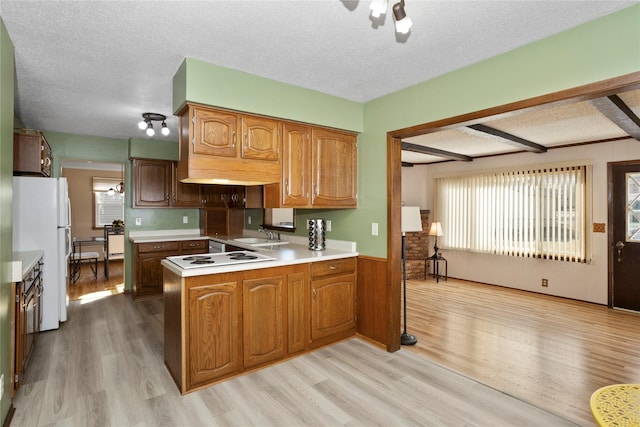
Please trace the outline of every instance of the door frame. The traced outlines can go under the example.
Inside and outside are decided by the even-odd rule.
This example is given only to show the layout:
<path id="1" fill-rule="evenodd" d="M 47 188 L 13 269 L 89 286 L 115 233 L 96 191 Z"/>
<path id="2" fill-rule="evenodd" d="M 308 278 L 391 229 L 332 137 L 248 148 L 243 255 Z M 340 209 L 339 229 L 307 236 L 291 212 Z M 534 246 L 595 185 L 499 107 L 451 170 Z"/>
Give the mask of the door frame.
<path id="1" fill-rule="evenodd" d="M 613 166 L 636 165 L 640 165 L 640 159 L 631 160 L 612 162 L 607 162 L 607 199 L 608 203 L 607 216 L 607 221 L 608 269 L 607 273 L 608 281 L 608 297 L 607 306 L 610 308 L 614 308 L 614 266 L 614 252 L 613 248 L 614 242 L 614 231 L 612 226 L 613 220 L 613 214 L 614 210 L 613 205 Z"/>
<path id="2" fill-rule="evenodd" d="M 401 146 L 401 139 L 472 124 L 488 117 L 496 118 L 507 115 L 514 111 L 573 103 L 610 95 L 623 91 L 640 87 L 640 71 L 629 74 L 556 92 L 460 115 L 392 131 L 387 133 L 387 270 L 386 278 L 389 288 L 389 300 L 386 307 L 379 307 L 380 311 L 387 314 L 387 335 L 386 350 L 392 352 L 400 349 L 401 279 L 401 203 L 402 199 Z"/>

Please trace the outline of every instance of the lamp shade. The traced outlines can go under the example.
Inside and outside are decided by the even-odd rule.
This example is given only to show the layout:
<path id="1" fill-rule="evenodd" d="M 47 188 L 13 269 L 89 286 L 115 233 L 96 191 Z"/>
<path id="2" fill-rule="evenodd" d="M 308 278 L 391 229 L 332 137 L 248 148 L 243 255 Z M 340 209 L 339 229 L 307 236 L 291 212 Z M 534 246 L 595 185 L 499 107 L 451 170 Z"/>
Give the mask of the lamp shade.
<path id="1" fill-rule="evenodd" d="M 443 233 L 442 228 L 440 222 L 432 222 L 430 230 L 428 234 L 431 236 L 435 236 L 440 237 L 438 236 L 443 236 Z"/>
<path id="2" fill-rule="evenodd" d="M 401 223 L 401 232 L 417 232 L 422 231 L 422 222 L 420 214 L 420 208 L 416 206 L 402 206 Z"/>

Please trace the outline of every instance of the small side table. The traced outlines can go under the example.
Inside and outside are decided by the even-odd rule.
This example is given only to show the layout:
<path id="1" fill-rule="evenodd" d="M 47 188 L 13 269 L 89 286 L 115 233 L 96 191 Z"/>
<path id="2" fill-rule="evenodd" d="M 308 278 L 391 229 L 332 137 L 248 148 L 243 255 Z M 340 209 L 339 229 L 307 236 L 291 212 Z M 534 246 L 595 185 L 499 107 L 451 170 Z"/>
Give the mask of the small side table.
<path id="1" fill-rule="evenodd" d="M 433 275 L 436 279 L 437 284 L 439 281 L 440 277 L 444 277 L 445 280 L 448 280 L 448 268 L 447 261 L 444 257 L 440 256 L 435 256 L 435 255 L 429 258 L 433 264 Z M 444 263 L 444 275 L 441 275 L 441 270 L 440 263 Z"/>

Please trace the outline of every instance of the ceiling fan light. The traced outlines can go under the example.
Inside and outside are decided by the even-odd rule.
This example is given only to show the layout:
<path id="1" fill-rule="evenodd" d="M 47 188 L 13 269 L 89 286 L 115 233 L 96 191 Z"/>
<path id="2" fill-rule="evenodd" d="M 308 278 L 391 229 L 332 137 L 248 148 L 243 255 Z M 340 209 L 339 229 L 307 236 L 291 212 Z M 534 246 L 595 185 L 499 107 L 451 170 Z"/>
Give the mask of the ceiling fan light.
<path id="1" fill-rule="evenodd" d="M 370 6 L 371 12 L 371 16 L 375 18 L 379 18 L 381 15 L 386 14 L 387 7 L 388 3 L 388 0 L 372 0 Z"/>
<path id="2" fill-rule="evenodd" d="M 146 134 L 150 137 L 154 136 L 155 132 L 153 128 L 153 126 L 151 122 L 149 122 L 147 127 L 146 130 Z"/>
<path id="3" fill-rule="evenodd" d="M 161 131 L 162 135 L 167 136 L 170 134 L 170 131 L 165 122 L 163 120 Z"/>
<path id="4" fill-rule="evenodd" d="M 145 130 L 147 127 L 147 122 L 145 120 L 141 120 L 138 124 L 139 129 L 141 130 Z"/>

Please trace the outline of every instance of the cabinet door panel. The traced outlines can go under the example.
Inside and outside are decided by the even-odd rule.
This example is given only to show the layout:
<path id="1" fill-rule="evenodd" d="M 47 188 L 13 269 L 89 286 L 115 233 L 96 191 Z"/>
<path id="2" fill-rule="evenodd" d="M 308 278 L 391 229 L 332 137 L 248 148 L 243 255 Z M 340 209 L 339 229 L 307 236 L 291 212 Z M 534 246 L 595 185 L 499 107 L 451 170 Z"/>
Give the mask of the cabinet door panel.
<path id="1" fill-rule="evenodd" d="M 287 275 L 287 291 L 288 335 L 288 353 L 291 354 L 305 350 L 308 340 L 308 334 L 309 316 L 308 312 L 309 302 L 309 288 L 303 272 L 291 273 Z"/>
<path id="2" fill-rule="evenodd" d="M 190 142 L 193 144 L 193 153 L 197 154 L 227 157 L 236 157 L 237 153 L 236 143 L 237 133 L 237 115 L 219 111 L 214 111 L 199 109 L 195 109 L 194 114 L 194 140 Z"/>
<path id="3" fill-rule="evenodd" d="M 279 129 L 280 125 L 278 121 L 264 118 L 248 116 L 242 116 L 242 125 L 243 136 L 242 157 L 245 159 L 249 159 L 275 161 L 279 161 L 280 134 Z"/>
<path id="4" fill-rule="evenodd" d="M 189 313 L 187 317 L 189 321 L 189 352 L 188 365 L 189 382 L 191 386 L 236 372 L 241 368 L 240 351 L 240 296 L 237 282 L 228 282 L 220 284 L 198 287 L 189 289 Z"/>
<path id="5" fill-rule="evenodd" d="M 163 283 L 163 272 L 161 262 L 165 257 L 177 255 L 177 252 L 155 252 L 151 253 L 147 253 L 139 254 L 138 261 L 138 274 L 136 286 L 134 293 L 134 297 L 158 294 L 162 295 Z"/>
<path id="6" fill-rule="evenodd" d="M 282 181 L 283 191 L 282 202 L 284 207 L 305 207 L 310 205 L 311 171 L 310 160 L 311 155 L 310 128 L 306 126 L 285 123 L 284 130 L 283 153 L 283 163 L 282 167 L 283 173 Z"/>
<path id="7" fill-rule="evenodd" d="M 203 198 L 201 192 L 201 187 L 199 184 L 187 183 L 183 183 L 178 180 L 177 173 L 177 166 L 176 162 L 172 162 L 172 175 L 171 179 L 172 189 L 172 196 L 171 205 L 177 207 L 203 207 Z"/>
<path id="8" fill-rule="evenodd" d="M 311 281 L 312 295 L 311 328 L 312 340 L 319 339 L 348 330 L 355 327 L 355 274 L 341 276 L 318 280 Z"/>
<path id="9" fill-rule="evenodd" d="M 134 159 L 134 206 L 141 207 L 169 207 L 169 202 L 171 167 L 170 162 L 161 160 L 152 160 Z"/>
<path id="10" fill-rule="evenodd" d="M 319 129 L 313 129 L 312 152 L 313 185 L 312 202 L 314 207 L 355 207 L 357 203 L 357 153 L 356 136 Z"/>
<path id="11" fill-rule="evenodd" d="M 284 316 L 282 307 L 283 297 L 283 276 L 243 280 L 243 318 L 244 366 L 249 367 L 284 357 L 283 333 L 284 325 L 283 320 Z"/>

